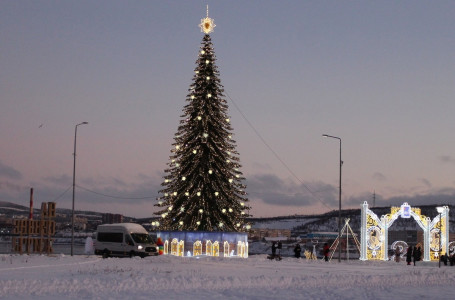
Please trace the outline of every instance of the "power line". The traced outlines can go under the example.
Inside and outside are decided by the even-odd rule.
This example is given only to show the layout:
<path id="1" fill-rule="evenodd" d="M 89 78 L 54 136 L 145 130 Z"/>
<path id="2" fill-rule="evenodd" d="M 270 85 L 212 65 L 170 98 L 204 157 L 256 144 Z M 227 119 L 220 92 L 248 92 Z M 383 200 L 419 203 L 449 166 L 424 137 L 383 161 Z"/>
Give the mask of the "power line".
<path id="1" fill-rule="evenodd" d="M 70 185 L 62 194 L 55 198 L 52 202 L 55 202 L 59 199 L 64 196 L 65 193 L 66 195 L 66 191 L 67 192 L 71 189 L 72 185 Z"/>
<path id="2" fill-rule="evenodd" d="M 225 95 L 229 98 L 238 111 L 246 122 L 259 138 L 262 142 L 273 154 L 278 160 L 287 170 L 297 181 L 301 183 L 306 190 L 315 198 L 320 201 L 323 205 L 330 209 L 333 209 L 330 207 L 325 203 L 301 180 L 280 157 L 265 140 L 261 135 L 246 117 L 242 111 L 240 109 L 235 102 L 229 95 L 225 90 Z"/>

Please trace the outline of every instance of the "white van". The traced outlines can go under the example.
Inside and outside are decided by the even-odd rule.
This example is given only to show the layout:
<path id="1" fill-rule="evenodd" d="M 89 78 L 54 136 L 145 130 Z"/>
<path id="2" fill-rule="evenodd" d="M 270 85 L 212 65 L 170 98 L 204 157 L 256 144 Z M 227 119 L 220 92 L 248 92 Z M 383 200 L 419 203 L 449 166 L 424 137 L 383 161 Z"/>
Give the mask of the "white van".
<path id="1" fill-rule="evenodd" d="M 143 257 L 151 255 L 158 255 L 158 248 L 157 246 L 143 226 L 132 223 L 119 223 L 115 224 L 106 224 L 97 226 L 97 231 L 95 243 L 95 254 L 101 255 L 105 258 L 111 256 L 130 256 L 128 257 L 138 256 Z"/>

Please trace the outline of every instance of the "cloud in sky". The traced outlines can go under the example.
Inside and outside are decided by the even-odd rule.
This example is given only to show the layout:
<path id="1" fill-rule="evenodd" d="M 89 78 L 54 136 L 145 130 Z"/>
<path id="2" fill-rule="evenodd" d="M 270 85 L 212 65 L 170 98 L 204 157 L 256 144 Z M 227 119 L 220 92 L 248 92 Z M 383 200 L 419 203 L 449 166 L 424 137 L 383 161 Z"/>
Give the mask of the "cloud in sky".
<path id="1" fill-rule="evenodd" d="M 287 178 L 282 178 L 273 174 L 250 174 L 247 179 L 247 190 L 254 217 L 320 212 L 338 208 L 338 187 L 319 181 L 302 184 Z M 134 183 L 112 177 L 79 178 L 76 189 L 76 210 L 91 210 L 101 212 L 119 213 L 134 217 L 154 217 L 153 212 L 157 210 L 155 200 L 161 187 L 162 178 L 158 176 L 150 176 L 139 173 L 135 178 Z M 450 204 L 454 202 L 455 194 L 455 188 L 431 188 L 431 183 L 423 177 L 420 181 L 430 190 L 426 193 L 385 197 L 376 192 L 376 206 L 382 206 L 401 205 L 404 201 L 414 206 L 429 204 Z M 35 202 L 41 202 L 56 201 L 58 208 L 70 208 L 72 199 L 72 178 L 66 174 L 50 177 L 46 177 L 40 182 L 33 182 Z M 0 199 L 24 205 L 28 205 L 29 187 L 8 182 L 0 182 Z M 342 208 L 357 208 L 365 201 L 372 203 L 371 191 L 352 196 L 342 195 Z M 320 211 L 311 211 L 316 207 Z"/>
<path id="2" fill-rule="evenodd" d="M 1 181 L 0 184 L 0 199 L 6 200 L 7 199 L 4 195 L 3 193 L 6 192 L 18 192 L 22 190 L 23 190 L 23 186 L 19 184 L 14 183 L 7 181 Z"/>
<path id="3" fill-rule="evenodd" d="M 291 180 L 282 179 L 275 175 L 271 174 L 256 174 L 248 177 L 247 184 L 247 190 L 252 200 L 259 199 L 265 203 L 270 205 L 285 206 L 294 206 L 298 207 L 303 206 L 312 206 L 320 204 L 330 207 L 337 203 L 337 197 L 338 189 L 331 185 L 321 182 L 313 182 L 306 184 L 298 184 Z"/>
<path id="4" fill-rule="evenodd" d="M 63 186 L 67 185 L 72 184 L 72 177 L 69 176 L 65 174 L 58 176 L 51 176 L 45 177 L 42 179 L 46 182 L 47 182 L 58 185 L 63 185 Z"/>
<path id="5" fill-rule="evenodd" d="M 383 176 L 383 174 L 379 172 L 375 172 L 372 177 L 374 180 L 381 181 L 385 181 L 387 180 L 385 176 L 384 174 Z"/>
<path id="6" fill-rule="evenodd" d="M 18 180 L 22 179 L 22 174 L 14 168 L 4 164 L 0 161 L 0 177 L 3 177 L 11 179 Z"/>
<path id="7" fill-rule="evenodd" d="M 0 160 L 0 200 L 7 200 L 10 196 L 15 194 L 22 190 L 23 188 L 22 184 L 18 181 L 22 179 L 23 177 L 19 171 L 12 167 L 4 164 Z"/>
<path id="8" fill-rule="evenodd" d="M 452 157 L 448 155 L 442 155 L 438 157 L 439 161 L 443 163 L 455 163 L 455 158 Z"/>
<path id="9" fill-rule="evenodd" d="M 135 178 L 134 182 L 128 182 L 121 178 L 100 176 L 95 178 L 91 177 L 83 177 L 77 178 L 75 193 L 76 210 L 91 210 L 99 212 L 121 213 L 127 216 L 138 217 L 149 217 L 153 216 L 155 200 L 158 194 L 160 188 L 161 180 L 160 176 L 149 176 L 142 174 L 138 174 Z M 72 177 L 62 173 L 62 175 L 47 176 L 32 182 L 19 184 L 9 181 L 0 181 L 0 201 L 7 201 L 27 206 L 29 198 L 30 188 L 34 187 L 34 197 L 35 203 L 48 202 L 57 202 L 57 208 L 70 208 L 72 204 Z"/>
<path id="10" fill-rule="evenodd" d="M 429 188 L 433 187 L 432 186 L 431 182 L 427 179 L 425 178 L 421 178 L 420 181 L 425 187 Z"/>
<path id="11" fill-rule="evenodd" d="M 270 165 L 266 163 L 253 162 L 252 167 L 258 170 L 261 170 L 270 172 L 272 169 Z"/>

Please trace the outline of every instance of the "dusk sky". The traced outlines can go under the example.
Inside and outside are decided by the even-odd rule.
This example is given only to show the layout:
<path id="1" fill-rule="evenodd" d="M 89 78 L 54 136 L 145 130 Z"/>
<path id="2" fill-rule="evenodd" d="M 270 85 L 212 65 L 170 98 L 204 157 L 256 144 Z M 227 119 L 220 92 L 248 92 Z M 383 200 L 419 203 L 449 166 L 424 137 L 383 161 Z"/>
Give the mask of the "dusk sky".
<path id="1" fill-rule="evenodd" d="M 376 192 L 376 206 L 399 205 L 406 201 L 412 206 L 427 204 L 455 204 L 455 1 L 115 1 L 38 1 L 2 0 L 0 7 L 0 200 L 28 206 L 30 187 L 34 188 L 35 208 L 42 202 L 55 201 L 58 208 L 71 208 L 75 124 L 86 122 L 77 130 L 76 209 L 115 213 L 136 217 L 153 216 L 157 196 L 193 74 L 203 34 L 198 27 L 209 4 L 209 15 L 217 24 L 211 36 L 231 118 L 253 217 L 319 213 L 338 209 L 339 141 L 321 136 L 327 134 L 342 138 L 342 208 L 359 208 L 364 201 L 372 202 L 372 194 Z"/>

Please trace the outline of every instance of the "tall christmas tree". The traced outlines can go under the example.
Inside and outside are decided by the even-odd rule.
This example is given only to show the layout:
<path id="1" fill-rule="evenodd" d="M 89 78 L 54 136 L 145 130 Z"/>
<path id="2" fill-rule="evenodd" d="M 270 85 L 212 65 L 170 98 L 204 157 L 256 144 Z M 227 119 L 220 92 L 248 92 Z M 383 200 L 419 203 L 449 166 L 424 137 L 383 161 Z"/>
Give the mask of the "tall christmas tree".
<path id="1" fill-rule="evenodd" d="M 243 176 L 240 170 L 239 155 L 235 148 L 235 141 L 232 137 L 232 129 L 227 111 L 228 106 L 223 94 L 224 90 L 219 78 L 219 72 L 215 64 L 216 58 L 210 36 L 215 26 L 213 19 L 209 18 L 207 9 L 207 17 L 201 20 L 201 31 L 205 33 L 196 63 L 195 74 L 186 99 L 188 104 L 184 107 L 177 133 L 174 138 L 172 153 L 165 174 L 157 206 L 163 209 L 155 213 L 163 218 L 158 222 L 160 229 L 169 230 L 204 231 L 244 231 L 249 227 L 245 220 L 248 215 L 247 201 Z"/>

